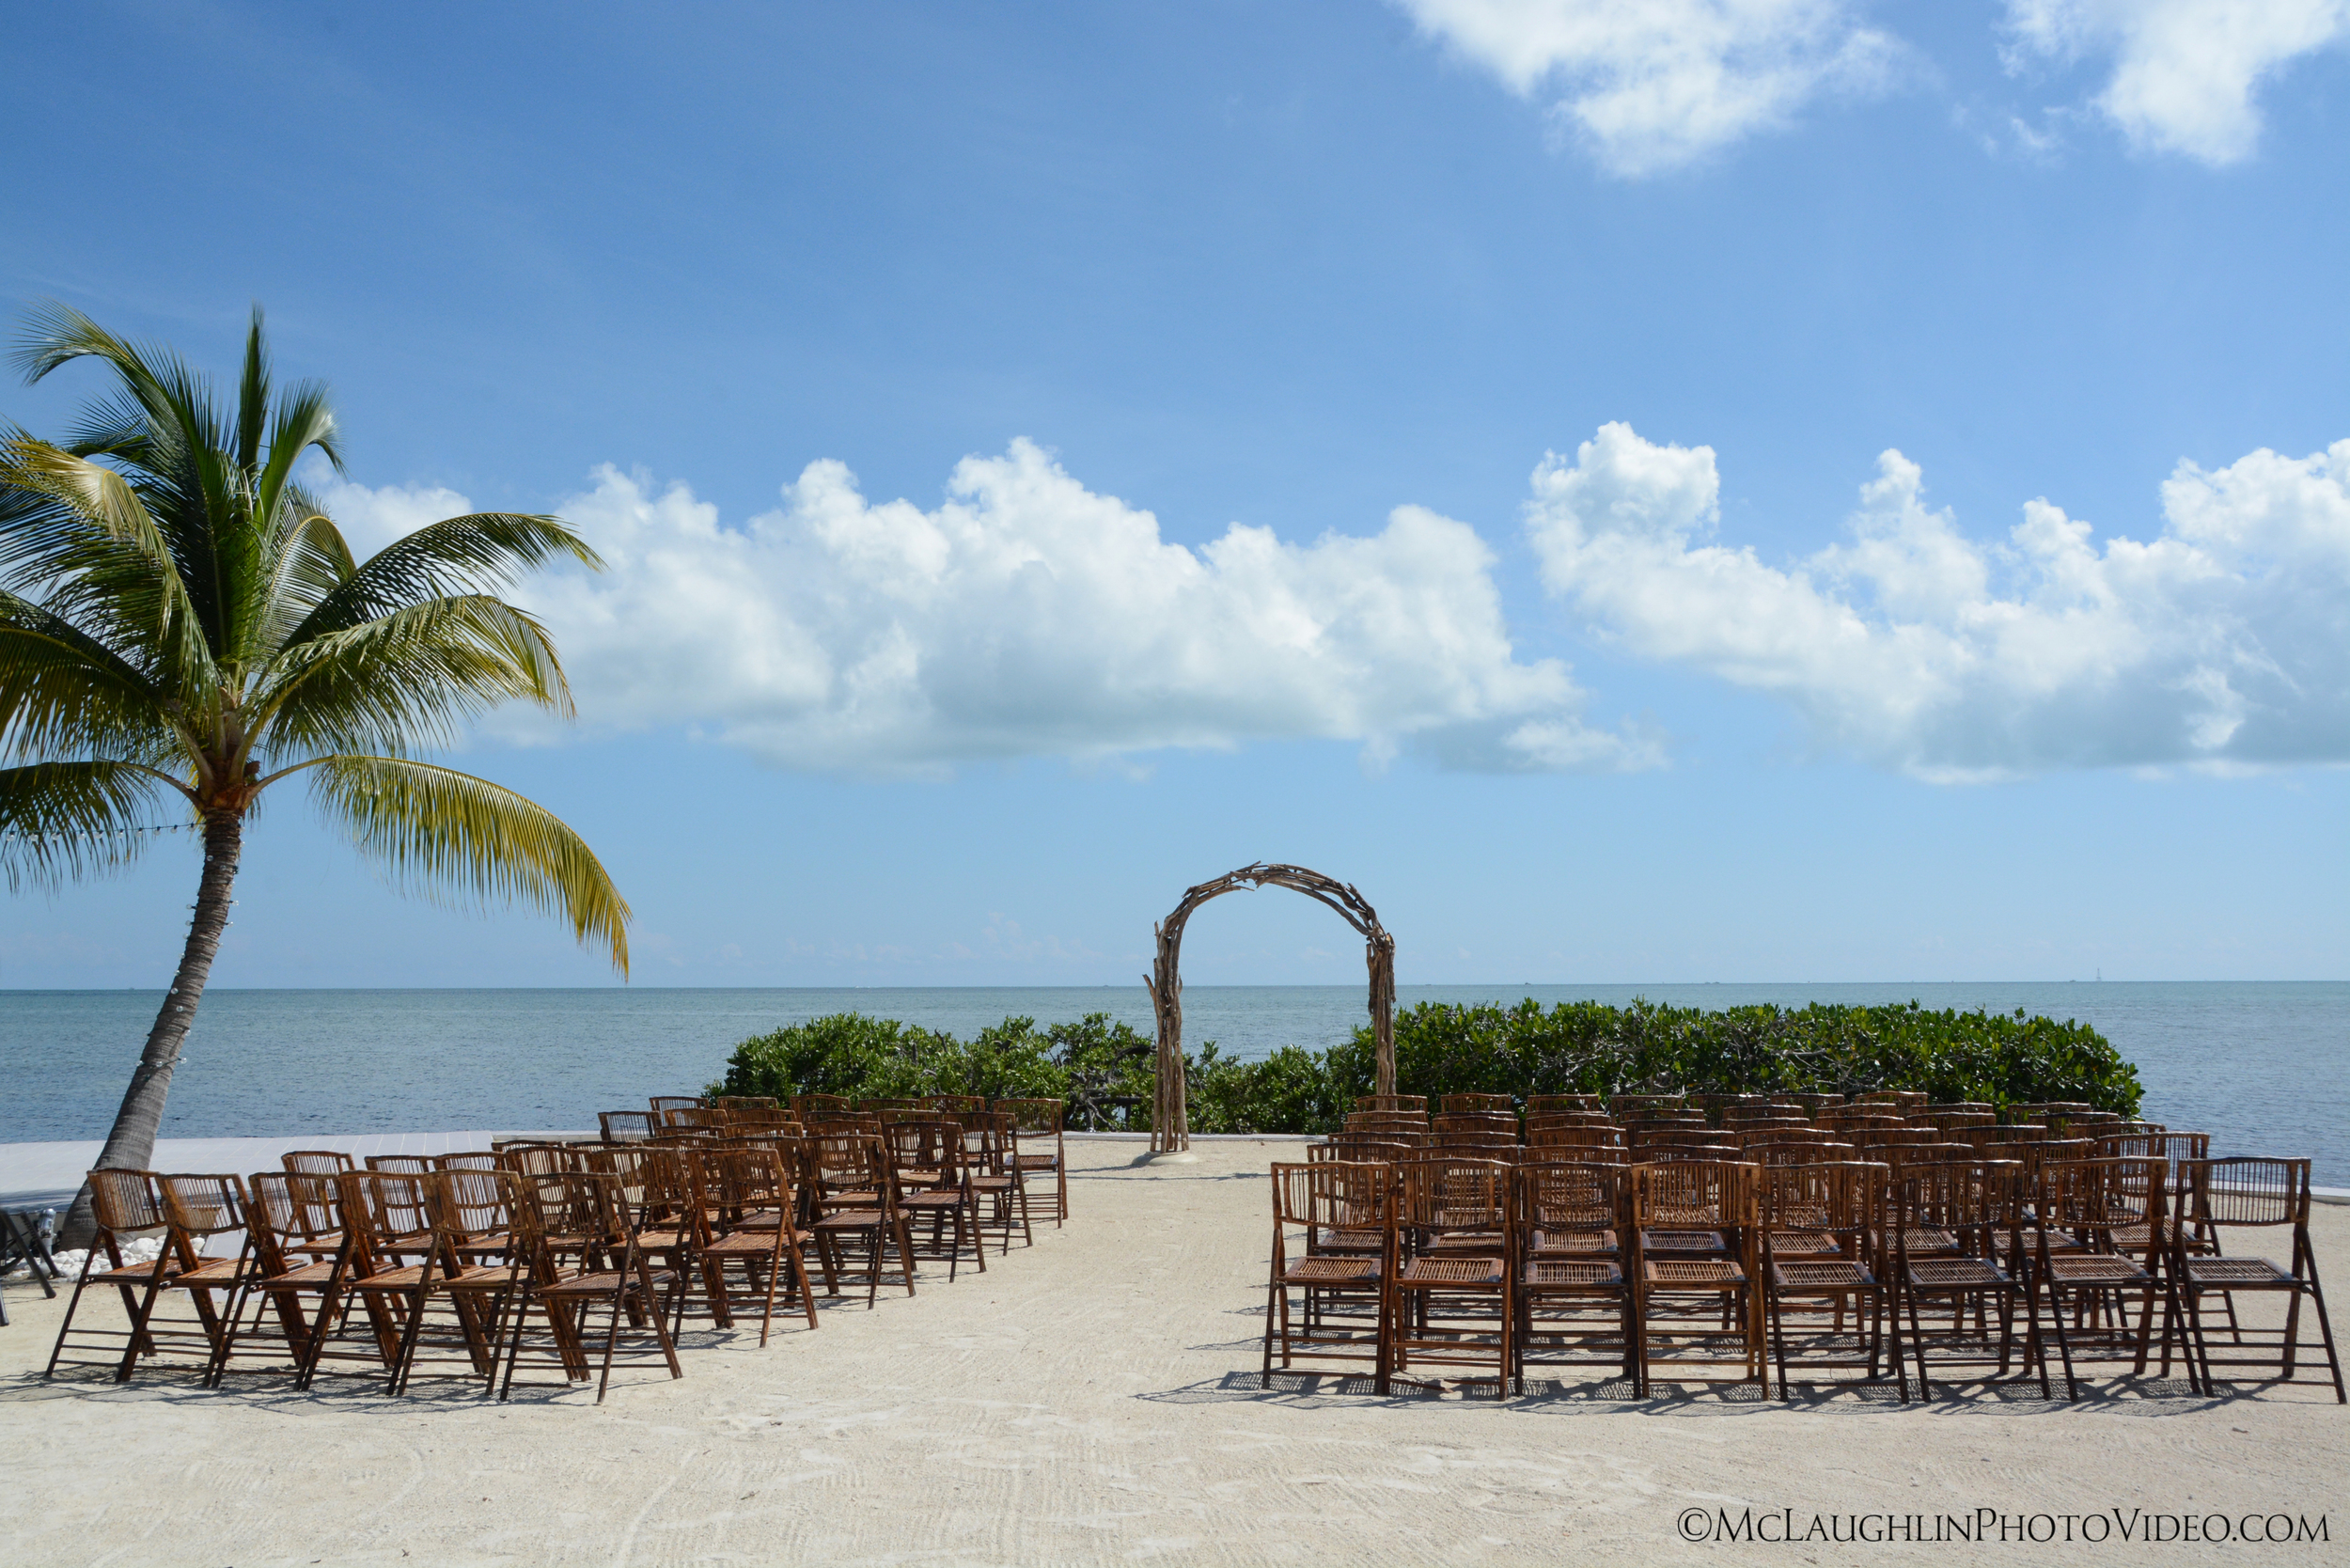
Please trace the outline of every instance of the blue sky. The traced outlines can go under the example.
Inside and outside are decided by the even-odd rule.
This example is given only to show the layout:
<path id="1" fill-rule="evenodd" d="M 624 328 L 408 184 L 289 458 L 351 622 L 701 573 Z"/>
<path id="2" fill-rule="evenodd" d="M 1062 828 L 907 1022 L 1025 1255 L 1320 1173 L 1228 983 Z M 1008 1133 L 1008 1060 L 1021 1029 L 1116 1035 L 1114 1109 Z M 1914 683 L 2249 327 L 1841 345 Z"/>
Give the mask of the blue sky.
<path id="1" fill-rule="evenodd" d="M 559 635 L 581 700 L 572 733 L 494 717 L 462 761 L 551 806 L 588 836 L 634 905 L 637 984 L 1132 983 L 1182 887 L 1261 856 L 1354 880 L 1397 933 L 1403 982 L 2350 977 L 2350 6 L 2338 1 L 1441 0 L 1286 7 L 404 8 L 361 15 L 243 5 L 76 7 L 16 39 L 4 64 L 0 304 L 55 297 L 227 372 L 249 304 L 266 306 L 282 370 L 333 382 L 351 463 L 335 506 L 361 542 L 469 507 L 559 510 L 616 564 L 522 590 Z M 253 833 L 218 985 L 593 984 L 609 977 L 549 922 L 400 900 L 288 798 Z M 168 839 L 132 875 L 7 905 L 0 985 L 161 986 L 181 940 L 194 851 Z M 1194 981 L 1353 981 L 1360 960 L 1342 927 L 1300 899 L 1223 901 L 1186 941 Z M 73 369 L 0 395 L 0 416 L 52 433 L 97 381 Z"/>

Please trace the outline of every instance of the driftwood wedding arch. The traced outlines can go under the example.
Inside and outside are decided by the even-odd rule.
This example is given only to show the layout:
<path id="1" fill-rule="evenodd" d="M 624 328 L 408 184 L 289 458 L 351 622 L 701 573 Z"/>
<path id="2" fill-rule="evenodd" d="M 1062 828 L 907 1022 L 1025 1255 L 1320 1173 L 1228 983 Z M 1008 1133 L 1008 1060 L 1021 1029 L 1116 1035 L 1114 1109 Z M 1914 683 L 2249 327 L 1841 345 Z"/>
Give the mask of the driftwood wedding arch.
<path id="1" fill-rule="evenodd" d="M 1156 949 L 1153 973 L 1146 979 L 1154 1008 L 1158 1042 L 1152 1149 L 1154 1153 L 1188 1149 L 1186 1090 L 1182 1045 L 1182 985 L 1178 965 L 1184 923 L 1200 905 L 1228 892 L 1271 885 L 1292 888 L 1333 909 L 1365 938 L 1370 1007 L 1376 1044 L 1376 1092 L 1395 1093 L 1393 1030 L 1394 985 L 1394 939 L 1380 924 L 1373 909 L 1354 887 L 1305 868 L 1259 862 L 1188 889 L 1167 917 L 1154 928 Z"/>

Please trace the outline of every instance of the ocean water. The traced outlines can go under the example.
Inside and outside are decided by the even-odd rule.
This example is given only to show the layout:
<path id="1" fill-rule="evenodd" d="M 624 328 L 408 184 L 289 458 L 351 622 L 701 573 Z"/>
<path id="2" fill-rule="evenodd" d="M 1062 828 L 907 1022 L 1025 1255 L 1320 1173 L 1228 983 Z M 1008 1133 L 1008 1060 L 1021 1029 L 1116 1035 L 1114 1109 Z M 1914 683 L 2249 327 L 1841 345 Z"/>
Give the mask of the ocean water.
<path id="1" fill-rule="evenodd" d="M 693 1092 L 718 1075 L 735 1041 L 785 1024 L 851 1009 L 966 1036 L 1012 1014 L 1052 1023 L 1101 1011 L 1150 1031 L 1148 996 L 1139 986 L 1090 988 L 412 990 L 208 992 L 173 1086 L 163 1130 L 166 1137 L 594 1127 L 596 1110 L 642 1106 L 648 1094 Z M 1983 983 L 1917 984 L 1399 987 L 1400 1007 L 1421 1001 L 1653 1001 L 1715 1008 L 1750 1003 L 1892 1002 L 2045 1014 L 2092 1024 L 2139 1068 L 2149 1119 L 2213 1133 L 2216 1152 L 2311 1155 L 2322 1184 L 2350 1184 L 2350 983 Z M 102 1137 L 161 999 L 159 993 L 0 991 L 0 1142 Z M 1287 1043 L 1318 1049 L 1341 1040 L 1366 1017 L 1363 991 L 1349 987 L 1185 987 L 1186 1044 L 1214 1040 L 1230 1054 L 1253 1058 Z"/>

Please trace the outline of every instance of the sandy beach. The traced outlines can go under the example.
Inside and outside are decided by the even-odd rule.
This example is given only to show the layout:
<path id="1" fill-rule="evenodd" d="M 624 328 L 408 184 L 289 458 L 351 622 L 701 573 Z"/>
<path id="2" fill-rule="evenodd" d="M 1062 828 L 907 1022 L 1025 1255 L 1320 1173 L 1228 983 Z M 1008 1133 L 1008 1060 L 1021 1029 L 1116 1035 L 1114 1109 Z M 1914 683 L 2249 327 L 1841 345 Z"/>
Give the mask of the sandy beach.
<path id="1" fill-rule="evenodd" d="M 241 1377 L 214 1392 L 172 1371 L 144 1372 L 129 1386 L 39 1377 L 62 1309 L 19 1278 L 6 1288 L 12 1325 L 0 1331 L 0 1460 L 9 1483 L 0 1555 L 9 1563 L 653 1563 L 1549 1562 L 1576 1560 L 1786 1562 L 2218 1560 L 2350 1561 L 2350 1413 L 2316 1386 L 2195 1399 L 2183 1382 L 2133 1388 L 2103 1375 L 2080 1404 L 2041 1401 L 2034 1386 L 1969 1387 L 1904 1409 L 1890 1395 L 1804 1391 L 1793 1405 L 1685 1388 L 1640 1402 L 1537 1383 L 1524 1399 L 1377 1395 L 1297 1376 L 1261 1392 L 1257 1373 L 1269 1215 L 1264 1168 L 1296 1144 L 1271 1139 L 1199 1143 L 1197 1164 L 1136 1167 L 1135 1142 L 1072 1140 L 1072 1221 L 948 1286 L 943 1263 L 925 1270 L 918 1296 L 826 1306 L 820 1331 L 786 1323 L 764 1352 L 750 1335 L 689 1331 L 683 1381 L 634 1372 L 598 1408 L 591 1392 L 533 1386 L 500 1406 L 465 1386 L 425 1383 L 397 1402 L 357 1384 L 296 1394 L 278 1377 Z M 2053 1542 L 1776 1545 L 1682 1539 L 1689 1510 L 1712 1517 L 1844 1515 L 2047 1515 Z M 2115 1512 L 2138 1531 L 2155 1516 L 2326 1516 L 2327 1540 L 2297 1544 L 2142 1544 L 2064 1518 Z M 2312 1228 L 2325 1277 L 2350 1280 L 2350 1210 L 2321 1206 Z"/>

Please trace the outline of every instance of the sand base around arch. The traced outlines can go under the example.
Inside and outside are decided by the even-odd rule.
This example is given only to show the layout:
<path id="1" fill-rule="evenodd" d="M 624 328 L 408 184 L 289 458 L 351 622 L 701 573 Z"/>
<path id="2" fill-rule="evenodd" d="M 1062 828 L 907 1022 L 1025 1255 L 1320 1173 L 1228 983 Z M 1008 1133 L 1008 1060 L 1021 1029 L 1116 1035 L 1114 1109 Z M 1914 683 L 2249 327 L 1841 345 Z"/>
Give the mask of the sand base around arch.
<path id="1" fill-rule="evenodd" d="M 0 1560 L 11 1563 L 891 1563 L 1776 1561 L 1789 1562 L 2214 1560 L 2199 1545 L 1685 1544 L 1676 1534 L 1685 1510 L 1809 1514 L 2326 1514 L 2328 1544 L 2225 1549 L 2228 1557 L 2350 1560 L 2350 1415 L 2325 1388 L 2247 1388 L 2215 1401 L 2099 1376 L 2080 1405 L 2040 1401 L 2035 1388 L 1966 1387 L 1908 1409 L 1869 1395 L 1807 1391 L 1792 1407 L 1687 1388 L 1636 1403 L 1590 1383 L 1512 1400 L 1378 1396 L 1301 1377 L 1256 1387 L 1269 1212 L 1265 1167 L 1294 1142 L 1199 1141 L 1194 1165 L 1136 1164 L 1134 1143 L 1072 1141 L 1072 1221 L 948 1285 L 942 1264 L 924 1271 L 917 1296 L 826 1305 L 818 1331 L 786 1324 L 763 1352 L 753 1336 L 690 1332 L 683 1381 L 634 1373 L 599 1408 L 588 1392 L 532 1387 L 502 1406 L 459 1386 L 426 1387 L 394 1401 L 356 1384 L 297 1396 L 274 1376 L 241 1379 L 215 1392 L 159 1371 L 123 1386 L 39 1378 L 60 1312 L 20 1278 L 7 1287 L 11 1325 L 0 1331 Z M 2323 1209 L 2314 1221 L 2323 1270 L 2350 1281 L 2350 1210 Z"/>

